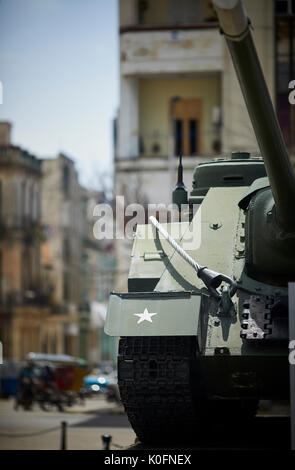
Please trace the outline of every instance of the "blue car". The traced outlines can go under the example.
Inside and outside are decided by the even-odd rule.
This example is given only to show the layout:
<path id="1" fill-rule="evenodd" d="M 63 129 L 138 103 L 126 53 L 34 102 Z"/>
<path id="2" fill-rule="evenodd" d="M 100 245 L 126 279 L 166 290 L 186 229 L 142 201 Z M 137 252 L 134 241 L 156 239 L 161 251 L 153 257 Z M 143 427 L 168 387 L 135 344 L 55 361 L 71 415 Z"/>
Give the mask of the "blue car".
<path id="1" fill-rule="evenodd" d="M 94 393 L 104 393 L 106 392 L 109 380 L 108 377 L 102 374 L 97 374 L 99 375 L 88 375 L 84 377 L 84 387 L 85 389 Z"/>

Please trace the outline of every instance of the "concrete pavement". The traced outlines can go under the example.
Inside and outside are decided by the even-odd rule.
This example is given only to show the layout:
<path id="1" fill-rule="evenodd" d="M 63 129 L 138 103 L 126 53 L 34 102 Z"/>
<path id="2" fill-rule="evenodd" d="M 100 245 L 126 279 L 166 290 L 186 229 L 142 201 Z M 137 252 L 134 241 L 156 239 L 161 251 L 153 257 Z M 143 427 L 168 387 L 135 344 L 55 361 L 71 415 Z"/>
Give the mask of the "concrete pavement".
<path id="1" fill-rule="evenodd" d="M 101 450 L 103 446 L 101 437 L 104 433 L 112 436 L 111 449 L 117 450 L 133 444 L 136 437 L 122 408 L 107 402 L 103 397 L 87 399 L 85 405 L 77 405 L 70 408 L 65 412 L 59 412 L 55 410 L 47 412 L 41 411 L 36 404 L 32 412 L 20 409 L 16 412 L 13 407 L 13 400 L 0 400 L 0 450 L 59 450 L 61 436 L 60 425 L 62 421 L 67 421 L 67 450 Z"/>
<path id="2" fill-rule="evenodd" d="M 61 434 L 61 422 L 65 420 L 68 424 L 67 431 L 67 450 L 99 450 L 103 449 L 101 436 L 106 433 L 112 436 L 110 449 L 115 450 L 125 449 L 133 445 L 136 437 L 130 425 L 122 407 L 108 402 L 102 396 L 86 400 L 85 405 L 76 405 L 61 413 L 56 410 L 44 412 L 35 404 L 33 411 L 13 410 L 13 400 L 0 400 L 0 450 L 60 450 Z M 260 412 L 254 422 L 249 426 L 241 421 L 241 430 L 233 429 L 232 434 L 218 428 L 214 431 L 211 423 L 209 423 L 210 434 L 204 433 L 204 441 L 197 442 L 193 449 L 208 448 L 257 448 L 271 449 L 288 448 L 290 441 L 290 434 L 288 414 L 288 409 L 279 404 L 271 406 L 265 401 L 260 408 Z M 138 443 L 132 450 L 150 449 Z"/>

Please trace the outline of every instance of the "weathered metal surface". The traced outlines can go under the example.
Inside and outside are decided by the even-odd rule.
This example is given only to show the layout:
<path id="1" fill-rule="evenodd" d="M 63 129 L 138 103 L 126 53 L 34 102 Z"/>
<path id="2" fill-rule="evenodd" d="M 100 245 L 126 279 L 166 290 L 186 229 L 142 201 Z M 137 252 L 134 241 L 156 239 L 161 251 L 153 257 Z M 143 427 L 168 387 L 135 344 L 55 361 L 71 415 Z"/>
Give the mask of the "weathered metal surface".
<path id="1" fill-rule="evenodd" d="M 248 340 L 283 340 L 287 341 L 288 337 L 288 320 L 287 311 L 283 311 L 277 315 L 275 311 L 276 307 L 283 299 L 270 296 L 254 295 L 256 296 L 252 296 L 244 302 L 244 308 L 242 314 L 242 320 L 241 325 L 242 329 L 241 333 L 241 337 Z"/>

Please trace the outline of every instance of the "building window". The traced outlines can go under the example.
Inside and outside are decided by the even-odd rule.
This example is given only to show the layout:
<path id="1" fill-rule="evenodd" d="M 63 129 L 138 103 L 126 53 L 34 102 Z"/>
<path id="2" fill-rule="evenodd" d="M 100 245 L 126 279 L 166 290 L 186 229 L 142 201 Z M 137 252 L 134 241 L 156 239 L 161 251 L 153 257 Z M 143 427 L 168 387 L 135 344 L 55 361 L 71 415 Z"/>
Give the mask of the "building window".
<path id="1" fill-rule="evenodd" d="M 24 293 L 28 290 L 32 290 L 33 284 L 32 286 L 33 276 L 33 258 L 31 250 L 29 248 L 25 248 L 22 255 L 21 273 L 22 279 L 22 285 L 23 293 Z"/>
<path id="2" fill-rule="evenodd" d="M 69 195 L 70 183 L 70 171 L 68 165 L 64 165 L 63 167 L 62 184 L 64 193 L 67 197 Z"/>
<path id="3" fill-rule="evenodd" d="M 290 15 L 295 14 L 295 0 L 276 0 L 275 4 L 276 10 L 276 14 L 279 15 Z"/>
<path id="4" fill-rule="evenodd" d="M 63 300 L 65 301 L 69 301 L 70 299 L 70 293 L 69 278 L 69 274 L 65 272 L 63 275 Z"/>
<path id="5" fill-rule="evenodd" d="M 26 183 L 24 180 L 21 185 L 21 214 L 22 222 L 26 221 L 25 220 L 26 212 Z"/>
<path id="6" fill-rule="evenodd" d="M 295 148 L 295 107 L 290 105 L 289 100 L 289 95 L 290 91 L 289 86 L 290 81 L 295 80 L 295 0 L 280 0 L 275 2 L 276 10 L 275 24 L 276 30 L 276 105 L 278 118 L 286 145 L 290 148 Z"/>
<path id="7" fill-rule="evenodd" d="M 70 259 L 70 244 L 68 239 L 66 237 L 63 241 L 63 253 L 62 251 L 63 256 L 63 260 L 65 263 L 69 263 Z"/>
<path id="8" fill-rule="evenodd" d="M 0 302 L 2 305 L 3 297 L 3 270 L 2 266 L 3 264 L 2 255 L 2 251 L 0 251 Z M 1 341 L 1 337 L 0 339 Z"/>
<path id="9" fill-rule="evenodd" d="M 35 219 L 34 218 L 34 186 L 35 185 L 31 184 L 29 192 L 29 212 L 31 220 Z"/>
<path id="10" fill-rule="evenodd" d="M 2 223 L 3 219 L 2 221 L 3 215 L 3 185 L 1 179 L 0 181 L 0 223 Z"/>
<path id="11" fill-rule="evenodd" d="M 188 156 L 192 156 L 202 152 L 200 127 L 202 118 L 202 103 L 200 99 L 191 98 L 193 99 L 181 99 L 175 100 L 172 104 L 172 117 L 174 121 L 174 148 L 175 156 L 181 155 Z"/>
<path id="12" fill-rule="evenodd" d="M 190 153 L 191 155 L 195 155 L 197 152 L 198 132 L 198 121 L 195 119 L 191 119 L 189 122 L 189 139 Z"/>
<path id="13" fill-rule="evenodd" d="M 40 202 L 41 204 L 40 197 L 40 193 L 39 189 L 36 189 L 35 192 L 35 218 L 38 220 L 40 220 L 41 216 L 41 211 Z"/>

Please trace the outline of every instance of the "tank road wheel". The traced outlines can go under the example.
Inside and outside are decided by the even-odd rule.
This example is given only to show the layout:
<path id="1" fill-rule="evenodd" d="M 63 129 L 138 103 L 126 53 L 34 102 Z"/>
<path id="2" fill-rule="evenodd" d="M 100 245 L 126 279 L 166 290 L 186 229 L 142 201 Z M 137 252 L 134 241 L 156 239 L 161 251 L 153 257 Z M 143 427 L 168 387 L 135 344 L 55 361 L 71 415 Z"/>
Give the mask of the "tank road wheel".
<path id="1" fill-rule="evenodd" d="M 196 388 L 196 384 L 200 383 L 198 362 L 196 353 L 197 345 L 195 337 L 169 336 L 165 337 L 121 337 L 119 344 L 118 369 L 118 381 L 121 398 L 130 422 L 137 436 L 141 442 L 152 443 L 158 443 L 188 441 L 196 438 L 196 432 L 197 428 L 196 421 L 197 404 L 201 405 L 200 392 Z"/>

